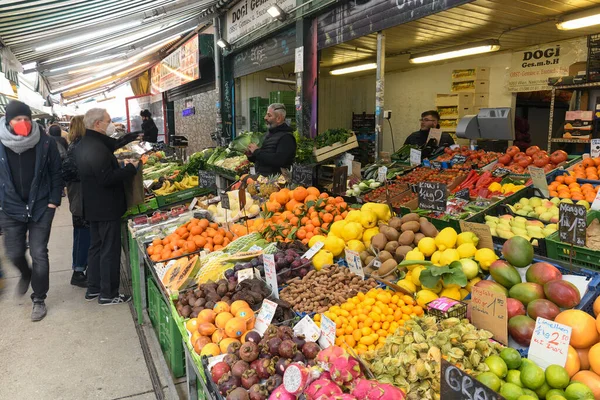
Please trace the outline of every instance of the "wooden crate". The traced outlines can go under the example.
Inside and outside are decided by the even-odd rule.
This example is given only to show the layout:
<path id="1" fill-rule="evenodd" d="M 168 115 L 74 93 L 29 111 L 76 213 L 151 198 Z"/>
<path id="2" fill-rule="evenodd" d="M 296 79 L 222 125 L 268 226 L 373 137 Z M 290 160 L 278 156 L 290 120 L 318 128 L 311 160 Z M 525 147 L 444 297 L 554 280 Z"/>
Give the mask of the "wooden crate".
<path id="1" fill-rule="evenodd" d="M 337 143 L 333 145 L 328 146 L 317 149 L 314 149 L 313 153 L 317 162 L 321 162 L 358 147 L 358 142 L 356 136 L 352 135 L 345 143 Z"/>

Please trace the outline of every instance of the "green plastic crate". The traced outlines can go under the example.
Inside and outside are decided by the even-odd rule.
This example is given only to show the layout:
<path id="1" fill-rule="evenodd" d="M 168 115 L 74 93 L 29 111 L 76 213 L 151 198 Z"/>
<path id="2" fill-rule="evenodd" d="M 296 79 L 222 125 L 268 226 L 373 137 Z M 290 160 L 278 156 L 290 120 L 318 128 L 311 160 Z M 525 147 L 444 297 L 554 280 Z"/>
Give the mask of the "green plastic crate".
<path id="1" fill-rule="evenodd" d="M 170 308 L 161 297 L 159 300 L 159 324 L 158 328 L 159 334 L 159 341 L 165 357 L 166 361 L 169 366 L 174 377 L 177 378 L 181 377 L 185 375 L 185 356 L 182 341 L 182 337 L 172 316 Z"/>
<path id="2" fill-rule="evenodd" d="M 188 189 L 169 194 L 165 196 L 157 196 L 156 199 L 158 206 L 161 207 L 165 206 L 190 199 L 197 196 L 203 196 L 208 194 L 212 191 L 206 188 L 200 187 L 196 187 Z"/>
<path id="3" fill-rule="evenodd" d="M 141 282 L 140 271 L 139 256 L 137 243 L 128 230 L 127 231 L 127 237 L 129 245 L 129 263 L 131 270 L 132 287 L 133 305 L 136 312 L 138 324 L 143 325 L 143 316 L 142 312 L 143 308 L 141 292 L 141 285 L 146 283 Z"/>
<path id="4" fill-rule="evenodd" d="M 600 271 L 600 251 L 590 249 L 571 245 L 560 241 L 558 231 L 546 238 L 546 242 L 548 258 L 560 261 L 568 265 L 571 261 L 573 265 Z M 600 211 L 588 211 L 587 220 L 588 225 L 595 219 L 600 218 Z"/>
<path id="5" fill-rule="evenodd" d="M 153 198 L 142 204 L 138 205 L 139 214 L 143 214 L 148 212 L 154 210 L 158 209 L 159 207 L 157 203 L 157 199 Z"/>
<path id="6" fill-rule="evenodd" d="M 249 108 L 251 112 L 260 110 L 262 108 L 268 107 L 269 103 L 269 99 L 260 97 L 251 97 L 253 98 L 249 98 Z"/>
<path id="7" fill-rule="evenodd" d="M 278 103 L 282 103 L 286 105 L 286 109 L 289 104 L 295 105 L 295 91 L 274 91 L 270 92 L 269 99 L 269 104 Z"/>
<path id="8" fill-rule="evenodd" d="M 161 301 L 160 296 L 161 296 L 160 292 L 153 279 L 148 279 L 147 282 L 148 314 L 153 327 L 159 327 L 159 320 L 160 306 L 159 302 Z"/>

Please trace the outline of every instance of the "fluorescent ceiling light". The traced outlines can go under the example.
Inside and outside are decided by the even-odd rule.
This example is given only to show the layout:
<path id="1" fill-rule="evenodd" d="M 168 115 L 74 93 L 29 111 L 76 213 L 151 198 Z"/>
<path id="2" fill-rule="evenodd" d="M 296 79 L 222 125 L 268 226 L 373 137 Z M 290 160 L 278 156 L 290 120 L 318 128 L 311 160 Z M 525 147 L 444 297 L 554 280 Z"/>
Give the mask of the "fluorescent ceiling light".
<path id="1" fill-rule="evenodd" d="M 283 79 L 275 78 L 270 78 L 268 77 L 264 79 L 268 82 L 292 85 L 296 85 L 297 84 L 296 81 L 292 80 Z"/>
<path id="2" fill-rule="evenodd" d="M 23 65 L 22 66 L 25 71 L 35 69 L 37 65 L 37 62 L 31 62 Z"/>
<path id="3" fill-rule="evenodd" d="M 287 15 L 286 14 L 278 5 L 272 5 L 267 11 L 270 16 L 280 21 L 284 21 L 285 20 Z"/>
<path id="4" fill-rule="evenodd" d="M 596 8 L 594 9 L 585 11 L 561 17 L 556 25 L 559 30 L 573 30 L 596 25 L 600 24 L 600 9 Z"/>
<path id="5" fill-rule="evenodd" d="M 95 59 L 68 65 L 66 66 L 61 67 L 48 70 L 50 71 L 48 72 L 56 72 L 72 68 L 96 63 L 103 61 L 120 57 L 126 56 L 126 53 L 122 52 L 117 54 L 100 57 Z"/>
<path id="6" fill-rule="evenodd" d="M 67 39 L 61 40 L 45 45 L 40 46 L 35 48 L 35 51 L 38 52 L 66 46 L 96 38 L 100 38 L 111 33 L 131 28 L 136 27 L 142 24 L 142 21 L 134 21 L 129 23 L 115 26 L 83 35 L 78 35 Z"/>
<path id="7" fill-rule="evenodd" d="M 73 90 L 73 88 L 81 86 L 87 83 L 98 79 L 104 77 L 108 76 L 118 71 L 135 63 L 135 61 L 131 61 L 124 64 L 114 68 L 109 69 L 99 74 L 77 81 L 53 91 L 53 93 L 60 93 L 69 90 Z M 144 66 L 150 63 L 146 62 L 135 67 L 125 71 L 118 73 L 122 74 Z"/>
<path id="8" fill-rule="evenodd" d="M 362 64 L 348 67 L 344 67 L 332 70 L 330 72 L 331 75 L 341 75 L 346 74 L 363 71 L 375 69 L 377 68 L 377 64 L 375 63 L 365 63 L 367 64 Z"/>
<path id="9" fill-rule="evenodd" d="M 225 39 L 221 38 L 217 40 L 217 45 L 223 49 L 227 50 L 231 49 L 231 46 Z"/>
<path id="10" fill-rule="evenodd" d="M 472 43 L 457 47 L 439 51 L 413 55 L 410 56 L 410 62 L 415 64 L 432 62 L 449 59 L 497 51 L 501 48 L 497 40 L 488 40 L 486 41 Z"/>
<path id="11" fill-rule="evenodd" d="M 116 62 L 111 62 L 103 64 L 99 64 L 79 69 L 75 70 L 68 71 L 68 74 L 78 74 L 86 72 L 92 71 L 109 67 L 114 66 L 119 63 L 121 62 L 119 61 L 114 61 Z"/>

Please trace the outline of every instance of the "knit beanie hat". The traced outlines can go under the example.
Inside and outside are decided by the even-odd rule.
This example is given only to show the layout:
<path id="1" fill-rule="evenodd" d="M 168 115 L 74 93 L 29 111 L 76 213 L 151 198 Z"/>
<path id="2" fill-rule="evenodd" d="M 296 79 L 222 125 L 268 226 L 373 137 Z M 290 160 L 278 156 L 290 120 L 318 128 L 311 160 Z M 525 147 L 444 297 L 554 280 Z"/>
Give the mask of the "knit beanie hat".
<path id="1" fill-rule="evenodd" d="M 28 116 L 31 120 L 32 112 L 29 106 L 22 102 L 15 100 L 10 101 L 6 108 L 5 115 L 7 123 L 18 116 Z"/>
<path id="2" fill-rule="evenodd" d="M 50 126 L 50 127 L 48 132 L 50 136 L 60 137 L 61 135 L 61 130 L 60 126 L 54 125 Z"/>

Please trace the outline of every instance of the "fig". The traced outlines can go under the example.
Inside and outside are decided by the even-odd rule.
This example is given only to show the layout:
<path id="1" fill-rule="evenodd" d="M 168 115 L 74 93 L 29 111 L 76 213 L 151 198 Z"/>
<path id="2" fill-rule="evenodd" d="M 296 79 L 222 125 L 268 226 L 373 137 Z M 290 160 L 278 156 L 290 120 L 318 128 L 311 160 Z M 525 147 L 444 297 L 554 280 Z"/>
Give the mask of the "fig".
<path id="1" fill-rule="evenodd" d="M 250 366 L 247 361 L 242 360 L 238 360 L 231 368 L 231 373 L 236 377 L 241 378 L 244 372 L 250 368 Z"/>
<path id="2" fill-rule="evenodd" d="M 241 359 L 249 363 L 257 359 L 259 354 L 259 349 L 257 344 L 253 342 L 245 342 L 239 349 L 239 355 Z"/>
<path id="3" fill-rule="evenodd" d="M 251 369 L 248 369 L 242 374 L 241 379 L 241 383 L 243 388 L 248 389 L 259 382 L 260 380 L 255 370 Z"/>
<path id="4" fill-rule="evenodd" d="M 297 347 L 295 343 L 291 340 L 284 340 L 279 346 L 278 350 L 278 354 L 283 358 L 286 358 L 290 359 L 294 357 L 297 351 Z"/>

